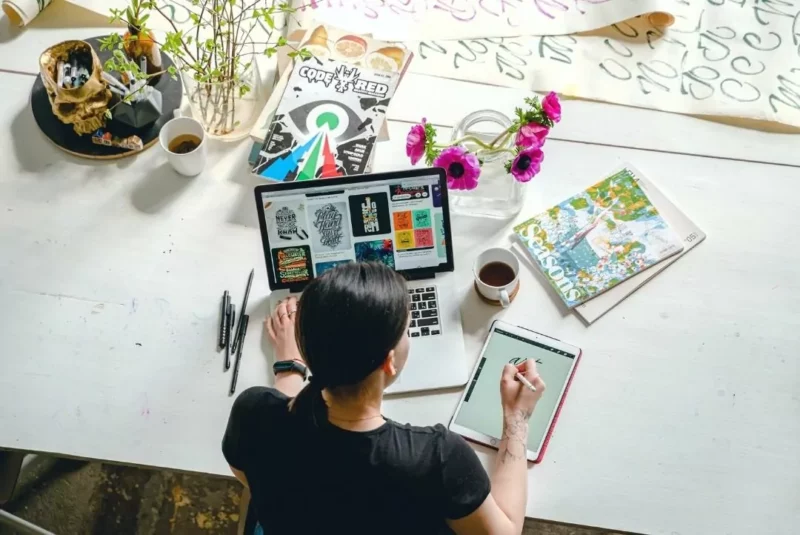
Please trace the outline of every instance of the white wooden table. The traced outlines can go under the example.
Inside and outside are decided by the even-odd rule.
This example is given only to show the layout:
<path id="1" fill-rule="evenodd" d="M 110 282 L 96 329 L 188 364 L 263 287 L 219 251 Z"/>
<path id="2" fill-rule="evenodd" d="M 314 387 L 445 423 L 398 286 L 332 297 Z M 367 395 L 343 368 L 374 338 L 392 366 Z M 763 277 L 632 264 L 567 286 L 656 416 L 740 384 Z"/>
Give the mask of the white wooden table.
<path id="1" fill-rule="evenodd" d="M 463 316 L 469 357 L 472 361 L 494 316 L 523 324 L 584 347 L 584 357 L 544 462 L 530 471 L 527 515 L 536 518 L 636 532 L 667 534 L 794 533 L 800 531 L 800 281 L 797 264 L 800 254 L 796 215 L 800 209 L 799 152 L 780 151 L 796 138 L 737 130 L 689 118 L 593 103 L 567 102 L 564 122 L 547 143 L 544 171 L 531 184 L 523 218 L 581 189 L 623 160 L 633 162 L 708 233 L 708 240 L 589 328 L 562 308 L 538 277 L 524 270 L 520 296 L 506 313 L 483 304 L 470 291 L 472 258 L 485 247 L 509 244 L 509 224 L 454 217 L 456 268 L 464 290 Z M 260 321 L 267 312 L 268 292 L 252 190 L 259 181 L 249 176 L 245 161 L 250 143 L 211 146 L 209 169 L 196 179 L 174 175 L 157 147 L 133 159 L 100 164 L 65 156 L 39 133 L 27 104 L 32 76 L 0 72 L 0 196 L 0 304 L 0 447 L 228 476 L 219 445 L 232 401 L 227 395 L 230 378 L 215 350 L 220 294 L 230 289 L 238 306 L 250 267 L 257 268 L 248 312 L 253 319 L 245 346 L 238 391 L 271 381 Z M 426 116 L 444 125 L 488 103 L 478 96 L 492 90 L 448 81 L 451 99 L 426 100 L 424 77 L 409 77 L 392 105 L 391 118 Z M 395 419 L 423 425 L 449 421 L 460 393 L 452 391 L 391 398 L 385 413 Z M 379 146 L 375 170 L 407 168 L 403 142 L 408 123 L 390 122 L 391 141 Z M 494 453 L 478 448 L 480 459 L 490 467 Z M 17 43 L 17 56 L 37 56 Z M 735 140 L 741 138 L 749 150 L 738 150 Z M 669 138 L 667 153 L 656 150 Z M 675 152 L 728 157 L 684 156 Z"/>

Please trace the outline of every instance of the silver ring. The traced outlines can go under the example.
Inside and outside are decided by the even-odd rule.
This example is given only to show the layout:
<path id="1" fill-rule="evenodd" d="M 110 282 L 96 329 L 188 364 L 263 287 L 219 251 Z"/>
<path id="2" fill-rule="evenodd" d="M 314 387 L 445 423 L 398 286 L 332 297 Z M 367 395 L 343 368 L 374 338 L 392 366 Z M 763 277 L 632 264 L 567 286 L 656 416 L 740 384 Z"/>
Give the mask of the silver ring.
<path id="1" fill-rule="evenodd" d="M 289 314 L 286 315 L 292 316 L 290 315 L 296 314 L 297 310 L 293 310 L 287 313 Z"/>

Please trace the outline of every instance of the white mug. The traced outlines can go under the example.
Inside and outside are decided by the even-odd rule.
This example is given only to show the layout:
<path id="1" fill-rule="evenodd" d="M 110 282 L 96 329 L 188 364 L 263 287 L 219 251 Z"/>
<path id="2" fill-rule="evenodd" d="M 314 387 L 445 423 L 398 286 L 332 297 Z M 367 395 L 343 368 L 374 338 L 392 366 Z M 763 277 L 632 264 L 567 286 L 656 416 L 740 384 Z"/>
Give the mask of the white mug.
<path id="1" fill-rule="evenodd" d="M 510 250 L 502 248 L 491 248 L 481 253 L 477 258 L 474 264 L 473 273 L 474 271 L 475 284 L 477 291 L 487 299 L 491 301 L 497 301 L 505 308 L 509 306 L 511 301 L 511 297 L 519 283 L 519 273 L 520 267 L 518 259 Z M 509 280 L 504 280 L 501 285 L 500 280 L 491 280 L 485 281 L 481 279 L 481 271 L 488 265 L 493 263 L 499 263 L 504 264 L 513 271 L 513 279 Z M 498 270 L 504 269 L 498 265 Z"/>
<path id="2" fill-rule="evenodd" d="M 162 128 L 159 135 L 160 143 L 167 156 L 169 163 L 179 173 L 186 176 L 195 176 L 202 172 L 206 164 L 207 150 L 206 136 L 202 126 L 197 120 L 187 117 L 180 117 L 176 112 L 176 117 L 167 122 Z M 169 145 L 176 137 L 188 134 L 196 136 L 201 140 L 199 147 L 190 152 L 181 154 L 169 151 Z"/>

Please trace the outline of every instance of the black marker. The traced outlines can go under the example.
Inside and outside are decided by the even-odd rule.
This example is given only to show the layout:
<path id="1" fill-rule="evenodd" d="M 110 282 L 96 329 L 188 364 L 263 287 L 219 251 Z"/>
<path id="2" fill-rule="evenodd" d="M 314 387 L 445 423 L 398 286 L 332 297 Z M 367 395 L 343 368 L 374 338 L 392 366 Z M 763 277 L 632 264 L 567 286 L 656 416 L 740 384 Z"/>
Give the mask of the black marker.
<path id="1" fill-rule="evenodd" d="M 246 308 L 254 276 L 254 267 L 250 272 L 243 301 L 239 313 L 240 315 L 235 334 L 233 340 L 232 351 L 236 351 L 240 341 L 241 335 L 243 317 L 245 316 Z"/>
<path id="2" fill-rule="evenodd" d="M 235 320 L 236 313 L 235 310 L 235 305 L 229 302 L 228 307 L 228 330 L 229 334 L 232 331 Z M 230 369 L 230 357 L 232 341 L 232 337 L 228 335 L 228 339 L 225 348 L 226 355 L 225 360 L 225 370 Z"/>
<path id="3" fill-rule="evenodd" d="M 229 325 L 228 312 L 229 314 L 229 294 L 226 290 L 223 295 L 222 301 L 220 322 L 218 347 L 223 348 L 227 343 L 227 332 Z"/>
<path id="4" fill-rule="evenodd" d="M 235 360 L 232 381 L 229 394 L 232 395 L 235 393 L 239 370 L 245 336 L 249 320 L 249 316 L 245 314 L 240 314 L 240 328 L 241 334 Z"/>

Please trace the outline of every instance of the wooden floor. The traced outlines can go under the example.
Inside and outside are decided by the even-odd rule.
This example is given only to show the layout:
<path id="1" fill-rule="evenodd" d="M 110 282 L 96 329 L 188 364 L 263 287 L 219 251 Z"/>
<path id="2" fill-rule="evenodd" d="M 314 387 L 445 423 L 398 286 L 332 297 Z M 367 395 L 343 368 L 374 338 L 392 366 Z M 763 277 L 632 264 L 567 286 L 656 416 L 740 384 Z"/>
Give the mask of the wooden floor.
<path id="1" fill-rule="evenodd" d="M 4 509 L 59 535 L 164 535 L 168 534 L 193 535 L 236 535 L 240 518 L 241 484 L 227 479 L 60 459 L 41 459 L 21 480 L 13 499 Z M 587 528 L 557 525 L 528 520 L 524 535 L 606 535 L 610 532 Z M 0 535 L 16 535 L 16 531 L 0 524 Z"/>

